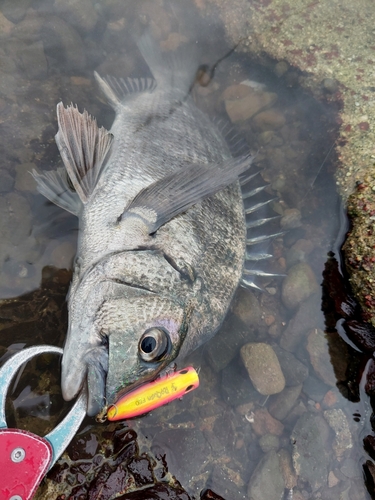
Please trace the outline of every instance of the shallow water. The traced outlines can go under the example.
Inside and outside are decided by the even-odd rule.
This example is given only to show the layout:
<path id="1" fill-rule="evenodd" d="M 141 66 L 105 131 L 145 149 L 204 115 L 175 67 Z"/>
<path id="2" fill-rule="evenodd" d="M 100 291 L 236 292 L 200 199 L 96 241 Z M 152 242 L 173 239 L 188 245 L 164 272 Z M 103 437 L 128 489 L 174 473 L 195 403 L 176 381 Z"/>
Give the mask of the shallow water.
<path id="1" fill-rule="evenodd" d="M 69 2 L 60 1 L 22 0 L 15 6 L 6 1 L 1 7 L 3 28 L 0 37 L 0 85 L 1 217 L 0 278 L 1 361 L 25 346 L 46 343 L 62 346 L 66 329 L 65 295 L 68 290 L 77 237 L 77 220 L 37 194 L 30 170 L 50 170 L 62 164 L 53 138 L 56 131 L 55 104 L 74 102 L 97 118 L 99 124 L 110 129 L 113 113 L 94 84 L 93 71 L 121 77 L 150 76 L 133 40 L 148 27 L 164 50 L 173 50 L 183 42 L 197 41 L 204 70 L 192 91 L 198 106 L 213 117 L 232 119 L 253 152 L 258 151 L 256 164 L 277 200 L 272 204 L 286 233 L 272 242 L 274 257 L 267 270 L 296 275 L 289 289 L 282 277 L 263 279 L 264 293 L 239 289 L 225 323 L 216 337 L 188 360 L 200 371 L 200 389 L 140 419 L 128 423 L 137 432 L 139 452 L 165 459 L 169 469 L 192 498 L 199 498 L 200 491 L 208 487 L 226 499 L 291 498 L 367 498 L 360 465 L 366 460 L 361 441 L 370 431 L 370 410 L 357 376 L 361 359 L 334 332 L 324 336 L 326 319 L 322 311 L 321 279 L 328 253 L 333 250 L 338 258 L 344 221 L 333 178 L 334 165 L 333 146 L 336 136 L 336 110 L 311 98 L 298 87 L 298 72 L 274 60 L 262 66 L 226 46 L 222 29 L 215 19 L 201 18 L 193 3 L 156 1 L 132 4 L 114 0 Z M 10 390 L 9 423 L 44 435 L 69 409 L 59 394 L 59 359 L 46 357 L 31 362 Z M 80 460 L 93 465 L 98 455 L 106 455 L 110 433 L 128 424 L 100 426 L 88 418 L 74 443 L 41 490 L 38 498 L 52 498 L 49 488 L 70 498 L 95 498 L 92 474 L 75 471 Z M 242 345 L 259 342 L 274 347 L 287 385 L 280 395 L 263 396 L 253 387 L 240 355 Z M 241 100 L 254 93 L 258 111 L 252 114 Z M 102 498 L 114 498 L 117 486 L 111 486 Z M 67 468 L 70 480 L 56 479 Z M 238 119 L 238 113 L 248 113 L 245 120 Z M 240 88 L 233 86 L 246 81 Z"/>

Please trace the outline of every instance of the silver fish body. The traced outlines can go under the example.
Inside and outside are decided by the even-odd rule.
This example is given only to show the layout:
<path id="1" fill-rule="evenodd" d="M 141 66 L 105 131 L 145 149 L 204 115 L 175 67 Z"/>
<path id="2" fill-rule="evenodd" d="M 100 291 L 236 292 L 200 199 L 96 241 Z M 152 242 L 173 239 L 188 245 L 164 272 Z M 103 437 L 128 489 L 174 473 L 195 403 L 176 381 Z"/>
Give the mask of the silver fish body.
<path id="1" fill-rule="evenodd" d="M 130 389 L 150 379 L 212 337 L 222 322 L 243 273 L 246 248 L 246 231 L 244 209 L 238 176 L 249 168 L 251 157 L 233 159 L 223 136 L 206 115 L 196 108 L 189 92 L 191 80 L 173 61 L 164 71 L 160 68 L 160 59 L 146 39 L 141 50 L 157 82 L 143 80 L 131 81 L 97 78 L 117 113 L 110 132 L 98 128 L 92 118 L 73 107 L 58 106 L 59 130 L 56 139 L 67 170 L 76 192 L 70 189 L 61 172 L 34 175 L 43 195 L 79 216 L 79 239 L 73 279 L 68 297 L 69 325 L 62 363 L 62 389 L 65 400 L 73 399 L 86 383 L 89 395 L 88 414 L 95 414 L 106 404 L 113 403 L 119 392 Z"/>

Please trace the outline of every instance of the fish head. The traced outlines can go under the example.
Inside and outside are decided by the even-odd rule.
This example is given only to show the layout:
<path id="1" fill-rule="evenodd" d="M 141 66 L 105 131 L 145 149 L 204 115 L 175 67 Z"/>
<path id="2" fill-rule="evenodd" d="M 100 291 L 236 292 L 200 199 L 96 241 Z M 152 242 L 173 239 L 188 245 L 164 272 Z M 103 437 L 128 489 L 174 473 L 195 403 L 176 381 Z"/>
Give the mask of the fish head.
<path id="1" fill-rule="evenodd" d="M 129 297 L 108 304 L 103 308 L 116 310 L 113 326 L 108 331 L 108 369 L 106 381 L 106 404 L 113 404 L 118 397 L 151 380 L 155 379 L 157 375 L 172 363 L 178 354 L 187 332 L 192 308 L 191 302 L 183 304 L 169 297 L 143 294 Z"/>
<path id="2" fill-rule="evenodd" d="M 86 383 L 88 395 L 88 414 L 92 416 L 101 411 L 104 406 L 112 404 L 122 395 L 145 383 L 154 379 L 173 362 L 179 354 L 185 339 L 196 303 L 196 299 L 189 286 L 183 285 L 184 293 L 177 293 L 175 286 L 164 287 L 162 291 L 154 290 L 132 284 L 123 278 L 121 282 L 110 273 L 107 267 L 100 269 L 97 268 L 83 279 L 73 282 L 73 288 L 69 296 L 69 328 L 62 361 L 62 391 L 65 400 L 72 400 Z"/>

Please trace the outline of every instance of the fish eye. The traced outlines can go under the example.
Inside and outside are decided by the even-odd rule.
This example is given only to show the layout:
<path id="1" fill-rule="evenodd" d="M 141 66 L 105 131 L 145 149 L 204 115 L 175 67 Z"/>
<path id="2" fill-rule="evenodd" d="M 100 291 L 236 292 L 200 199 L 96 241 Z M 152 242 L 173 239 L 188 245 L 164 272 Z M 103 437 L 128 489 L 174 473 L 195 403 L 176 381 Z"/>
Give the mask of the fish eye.
<path id="1" fill-rule="evenodd" d="M 142 336 L 139 343 L 139 353 L 141 358 L 145 361 L 156 361 L 161 359 L 167 352 L 169 348 L 169 337 L 166 331 L 161 328 L 157 328 L 153 327 L 145 331 Z"/>

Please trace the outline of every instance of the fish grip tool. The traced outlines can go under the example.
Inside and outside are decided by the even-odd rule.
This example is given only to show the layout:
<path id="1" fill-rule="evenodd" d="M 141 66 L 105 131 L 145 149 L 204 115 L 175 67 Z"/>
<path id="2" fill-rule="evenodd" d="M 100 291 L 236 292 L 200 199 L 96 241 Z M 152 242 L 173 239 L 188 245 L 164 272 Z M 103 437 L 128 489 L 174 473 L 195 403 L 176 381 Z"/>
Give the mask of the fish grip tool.
<path id="1" fill-rule="evenodd" d="M 54 346 L 42 345 L 24 349 L 13 356 L 3 364 L 0 370 L 0 468 L 1 472 L 0 479 L 0 500 L 28 500 L 32 498 L 44 476 L 51 468 L 73 438 L 86 414 L 87 398 L 86 394 L 83 390 L 68 414 L 50 433 L 43 437 L 38 436 L 28 431 L 17 429 L 8 428 L 5 416 L 5 403 L 8 390 L 13 378 L 21 366 L 35 356 L 48 353 L 57 354 L 62 354 L 63 350 Z"/>

